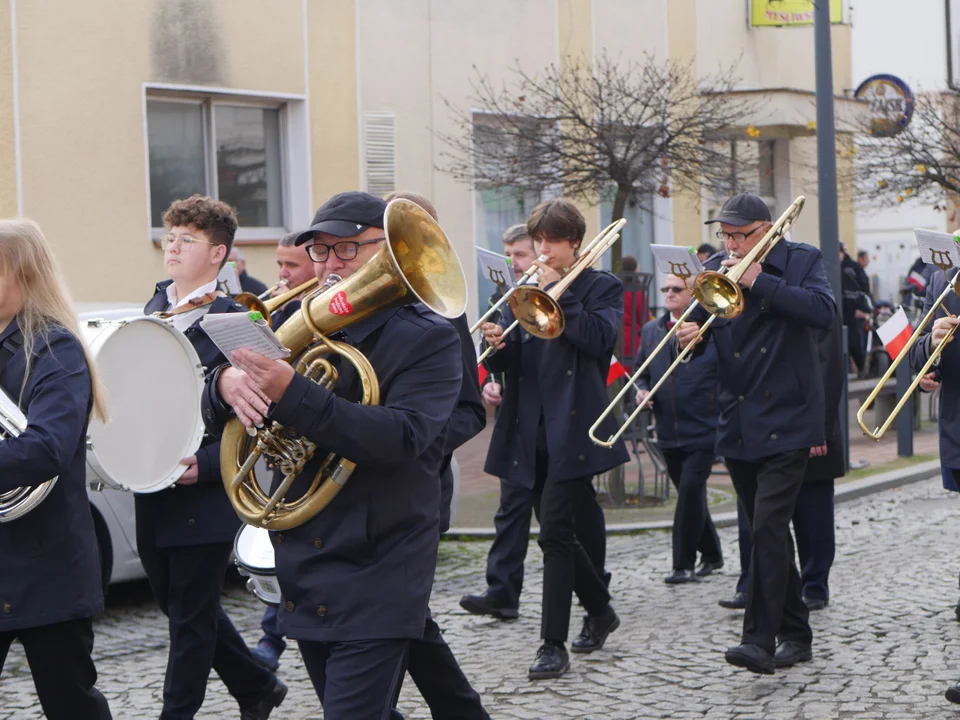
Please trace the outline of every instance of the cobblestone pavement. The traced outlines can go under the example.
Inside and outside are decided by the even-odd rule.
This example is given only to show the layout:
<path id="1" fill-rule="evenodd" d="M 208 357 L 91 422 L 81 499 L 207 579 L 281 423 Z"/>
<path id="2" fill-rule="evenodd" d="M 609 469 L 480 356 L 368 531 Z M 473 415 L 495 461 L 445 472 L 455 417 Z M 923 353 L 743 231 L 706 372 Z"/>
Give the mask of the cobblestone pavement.
<path id="1" fill-rule="evenodd" d="M 585 657 L 573 656 L 571 671 L 560 681 L 529 682 L 525 675 L 539 641 L 540 552 L 533 544 L 528 559 L 528 579 L 519 620 L 508 623 L 486 620 L 463 613 L 456 602 L 462 593 L 482 590 L 486 543 L 444 543 L 433 606 L 449 642 L 494 718 L 943 718 L 960 714 L 941 695 L 948 685 L 960 679 L 960 625 L 954 619 L 959 562 L 955 548 L 960 522 L 960 504 L 933 479 L 837 506 L 838 552 L 832 579 L 833 602 L 811 617 L 815 632 L 814 661 L 762 678 L 724 664 L 722 650 L 737 642 L 742 614 L 717 607 L 716 600 L 732 593 L 738 567 L 735 528 L 721 530 L 728 567 L 696 586 L 667 586 L 661 581 L 669 566 L 669 537 L 664 533 L 609 539 L 607 567 L 613 571 L 614 603 L 624 623 L 603 650 Z M 158 717 L 166 657 L 165 624 L 142 584 L 113 591 L 108 613 L 97 621 L 96 654 L 101 687 L 109 699 L 116 719 Z M 15 645 L 0 683 L 0 719 L 32 720 L 40 715 L 22 651 Z M 317 719 L 323 717 L 294 646 L 284 654 L 280 675 L 292 688 L 276 720 Z M 228 612 L 250 642 L 257 640 L 261 606 L 237 587 L 227 597 Z M 199 719 L 238 718 L 237 706 L 214 677 Z M 431 717 L 408 678 L 400 703 L 408 718 Z"/>

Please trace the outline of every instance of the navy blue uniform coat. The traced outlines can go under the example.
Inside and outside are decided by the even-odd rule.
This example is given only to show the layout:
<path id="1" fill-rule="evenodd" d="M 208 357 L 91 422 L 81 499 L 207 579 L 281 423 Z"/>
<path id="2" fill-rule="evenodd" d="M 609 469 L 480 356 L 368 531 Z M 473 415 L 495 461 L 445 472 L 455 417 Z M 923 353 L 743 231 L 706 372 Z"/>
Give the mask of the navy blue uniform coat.
<path id="1" fill-rule="evenodd" d="M 135 495 L 137 543 L 148 543 L 155 547 L 165 548 L 234 541 L 241 524 L 226 495 L 220 470 L 220 438 L 207 434 L 196 454 L 198 461 L 198 482 L 191 485 L 175 485 L 159 492 Z M 227 361 L 216 345 L 200 327 L 201 317 L 183 332 L 196 351 L 203 366 L 211 370 Z M 172 281 L 163 281 L 156 286 L 156 293 L 143 309 L 147 315 L 167 308 L 166 288 Z M 246 308 L 227 297 L 219 297 L 211 305 L 208 313 L 247 312 Z"/>
<path id="2" fill-rule="evenodd" d="M 718 418 L 718 372 L 716 351 L 711 339 L 702 353 L 687 363 L 681 363 L 657 392 L 653 399 L 653 410 L 656 421 L 657 442 L 660 447 L 667 449 L 678 448 L 705 449 L 715 447 Z M 636 364 L 637 368 L 647 359 L 666 334 L 670 314 L 666 313 L 660 318 L 646 323 L 642 329 L 640 346 Z M 662 378 L 673 359 L 669 352 L 661 351 L 653 360 L 648 368 L 635 383 L 640 389 L 648 390 Z"/>
<path id="3" fill-rule="evenodd" d="M 806 468 L 805 481 L 812 482 L 835 479 L 844 476 L 846 471 L 840 420 L 840 411 L 844 381 L 845 368 L 843 363 L 842 328 L 841 318 L 837 317 L 829 329 L 816 331 L 819 365 L 823 382 L 825 402 L 824 407 L 825 437 L 827 445 L 827 452 L 825 456 L 811 457 Z"/>
<path id="4" fill-rule="evenodd" d="M 14 402 L 19 402 L 28 419 L 28 428 L 18 437 L 0 441 L 0 493 L 59 477 L 49 496 L 23 517 L 0 525 L 0 632 L 9 632 L 93 616 L 104 609 L 97 543 L 86 488 L 86 437 L 88 420 L 92 405 L 90 375 L 80 340 L 60 327 L 49 333 L 49 346 L 38 337 L 26 386 L 21 394 L 27 356 L 22 349 L 10 358 L 0 374 L 0 386 Z M 15 320 L 0 335 L 1 342 L 18 329 Z"/>
<path id="5" fill-rule="evenodd" d="M 823 268 L 822 256 L 819 250 L 809 245 L 781 240 L 768 255 L 751 290 L 743 290 L 745 305 L 742 314 L 731 320 L 716 319 L 705 337 L 712 337 L 719 357 L 720 387 L 720 415 L 716 451 L 724 457 L 750 461 L 785 452 L 819 446 L 824 443 L 824 393 L 814 330 L 829 328 L 837 315 L 837 307 Z M 711 257 L 704 266 L 710 270 L 718 270 L 726 252 Z M 692 314 L 691 320 L 702 325 L 710 315 L 699 306 Z M 706 344 L 702 341 L 695 352 L 702 353 Z"/>
<path id="6" fill-rule="evenodd" d="M 328 507 L 308 522 L 290 530 L 271 533 L 283 599 L 278 616 L 282 633 L 299 640 L 330 642 L 422 637 L 439 544 L 440 469 L 445 457 L 446 428 L 461 391 L 462 359 L 457 331 L 446 320 L 418 305 L 383 312 L 345 329 L 345 339 L 359 348 L 375 368 L 380 388 L 380 406 L 363 406 L 343 396 L 356 378 L 351 366 L 341 362 L 336 394 L 297 374 L 280 401 L 271 407 L 270 417 L 284 425 L 289 435 L 306 437 L 319 445 L 311 460 L 291 488 L 290 497 L 300 497 L 329 451 L 357 462 L 353 475 Z M 203 403 L 212 410 L 212 432 L 229 417 L 212 391 L 218 373 L 210 373 Z"/>
<path id="7" fill-rule="evenodd" d="M 955 337 L 940 354 L 939 366 L 942 370 L 939 407 L 939 451 L 942 467 L 951 470 L 960 470 L 960 341 Z M 928 324 L 910 351 L 909 361 L 914 371 L 919 372 L 931 355 L 930 336 L 935 320 L 946 316 L 947 312 L 954 315 L 960 314 L 960 298 L 954 293 L 950 293 L 932 321 Z M 923 308 L 924 316 L 932 307 L 934 302 L 944 291 L 947 281 L 944 272 L 937 270 L 928 283 Z M 952 472 L 943 472 L 943 485 L 945 489 L 958 491 Z"/>
<path id="8" fill-rule="evenodd" d="M 597 445 L 589 439 L 588 430 L 608 404 L 606 380 L 623 318 L 623 290 L 621 281 L 609 273 L 587 268 L 558 300 L 566 321 L 564 333 L 558 338 L 547 341 L 527 336 L 519 329 L 506 336 L 506 347 L 488 357 L 484 364 L 490 372 L 506 373 L 502 404 L 498 412 L 485 465 L 485 472 L 532 489 L 535 480 L 536 438 L 541 410 L 545 421 L 549 465 L 547 476 L 553 480 L 565 481 L 599 474 L 628 461 L 628 455 L 622 440 L 609 449 Z M 615 430 L 615 419 L 610 417 L 597 434 L 605 438 Z M 508 305 L 498 323 L 504 328 L 513 322 L 514 316 Z M 525 352 L 535 357 L 536 368 L 523 361 Z M 525 379 L 527 372 L 537 377 Z"/>

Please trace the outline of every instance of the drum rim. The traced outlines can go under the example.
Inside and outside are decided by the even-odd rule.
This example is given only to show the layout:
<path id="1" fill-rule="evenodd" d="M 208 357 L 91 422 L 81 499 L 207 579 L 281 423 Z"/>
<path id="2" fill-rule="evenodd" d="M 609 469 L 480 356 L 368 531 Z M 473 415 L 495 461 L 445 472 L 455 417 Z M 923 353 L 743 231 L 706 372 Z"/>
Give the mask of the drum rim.
<path id="1" fill-rule="evenodd" d="M 274 562 L 273 566 L 252 565 L 241 556 L 239 549 L 240 539 L 245 532 L 259 533 L 264 532 L 269 536 L 269 531 L 264 528 L 257 527 L 249 524 L 244 524 L 238 531 L 234 541 L 234 556 L 237 565 L 251 574 L 260 577 L 276 577 L 276 563 L 274 554 Z M 272 550 L 272 543 L 270 543 L 271 548 Z"/>
<path id="2" fill-rule="evenodd" d="M 96 360 L 96 354 L 104 346 L 108 339 L 128 325 L 137 322 L 146 321 L 161 326 L 174 337 L 190 360 L 196 371 L 197 395 L 195 424 L 188 447 L 193 448 L 190 452 L 185 453 L 185 457 L 195 453 L 200 448 L 205 432 L 202 415 L 201 400 L 204 387 L 205 376 L 199 356 L 185 335 L 160 318 L 147 315 L 136 315 L 126 318 L 104 319 L 96 317 L 96 313 L 85 313 L 80 319 L 81 336 L 85 328 L 98 325 L 103 328 L 113 328 L 108 332 L 99 332 L 88 345 L 89 352 Z M 93 439 L 91 431 L 97 421 L 92 420 L 87 432 L 87 464 L 106 486 L 139 494 L 150 494 L 164 490 L 174 485 L 187 469 L 184 465 L 178 465 L 163 478 L 141 487 L 129 482 L 121 482 L 112 478 L 106 469 L 98 453 L 97 446 Z"/>

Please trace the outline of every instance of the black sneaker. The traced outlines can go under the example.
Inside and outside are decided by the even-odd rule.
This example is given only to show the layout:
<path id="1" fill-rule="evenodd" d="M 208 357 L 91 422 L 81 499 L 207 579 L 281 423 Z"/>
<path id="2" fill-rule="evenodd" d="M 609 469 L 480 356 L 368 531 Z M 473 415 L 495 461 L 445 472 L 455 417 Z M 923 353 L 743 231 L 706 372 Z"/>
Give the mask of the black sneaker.
<path id="1" fill-rule="evenodd" d="M 569 668 L 569 657 L 565 647 L 545 643 L 538 649 L 535 661 L 529 669 L 528 674 L 529 679 L 549 679 L 561 677 Z"/>
<path id="2" fill-rule="evenodd" d="M 608 635 L 619 627 L 620 621 L 612 606 L 608 605 L 603 615 L 594 617 L 589 615 L 585 616 L 582 630 L 578 637 L 571 645 L 571 651 L 575 653 L 589 653 L 602 648 Z"/>
<path id="3" fill-rule="evenodd" d="M 460 603 L 461 607 L 471 613 L 477 615 L 485 615 L 494 617 L 500 619 L 516 619 L 519 615 L 518 607 L 510 607 L 505 605 L 497 598 L 493 596 L 488 591 L 481 595 L 465 595 L 461 598 Z"/>
<path id="4" fill-rule="evenodd" d="M 241 709 L 240 720 L 267 720 L 273 709 L 277 708 L 284 700 L 288 690 L 287 686 L 277 678 L 276 684 L 271 692 L 263 699 L 258 703 L 252 706 Z"/>

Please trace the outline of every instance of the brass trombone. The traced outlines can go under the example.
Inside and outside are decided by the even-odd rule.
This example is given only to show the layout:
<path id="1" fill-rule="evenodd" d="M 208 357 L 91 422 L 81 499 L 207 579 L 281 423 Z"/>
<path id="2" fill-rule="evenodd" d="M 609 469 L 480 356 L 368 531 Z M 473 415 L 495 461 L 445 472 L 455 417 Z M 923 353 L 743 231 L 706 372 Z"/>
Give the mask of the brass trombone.
<path id="1" fill-rule="evenodd" d="M 944 290 L 921 321 L 897 357 L 893 359 L 888 369 L 857 412 L 857 420 L 864 434 L 873 439 L 879 441 L 888 429 L 942 352 L 957 330 L 957 326 L 951 327 L 942 342 L 933 348 L 928 359 L 884 423 L 871 432 L 866 425 L 863 418 L 866 412 L 899 365 L 908 355 L 909 351 L 919 338 L 921 333 L 934 317 L 951 293 L 957 292 L 956 285 L 960 271 L 959 269 L 948 282 Z"/>
<path id="2" fill-rule="evenodd" d="M 487 321 L 502 305 L 508 301 L 521 285 L 525 284 L 533 274 L 541 271 L 545 265 L 547 258 L 541 254 L 530 266 L 517 281 L 515 286 L 512 287 L 497 300 L 471 327 L 469 331 L 471 335 L 479 330 L 483 323 Z"/>
<path id="3" fill-rule="evenodd" d="M 626 223 L 626 219 L 621 219 L 609 225 L 584 247 L 574 264 L 559 282 L 547 292 L 534 285 L 519 285 L 509 295 L 508 301 L 515 318 L 514 322 L 504 330 L 501 338 L 505 338 L 511 332 L 519 326 L 535 337 L 543 339 L 554 339 L 562 334 L 565 326 L 564 316 L 557 300 L 569 287 L 583 270 L 593 265 L 620 237 L 619 233 Z M 478 365 L 496 350 L 496 345 L 491 345 L 479 356 Z"/>
<path id="4" fill-rule="evenodd" d="M 589 429 L 589 437 L 595 444 L 610 448 L 630 426 L 638 414 L 647 407 L 658 390 L 679 364 L 687 361 L 687 357 L 716 318 L 731 319 L 741 314 L 744 306 L 743 292 L 739 286 L 740 279 L 749 267 L 756 262 L 762 263 L 768 254 L 783 237 L 799 216 L 805 201 L 804 196 L 799 196 L 781 216 L 766 234 L 740 262 L 727 271 L 704 271 L 695 278 L 693 292 L 694 300 L 644 362 L 633 374 L 622 389 Z M 622 399 L 654 359 L 674 337 L 679 329 L 699 304 L 711 315 L 700 328 L 697 334 L 680 353 L 664 374 L 615 433 L 606 440 L 600 440 L 596 434 L 600 426 L 616 408 Z"/>

